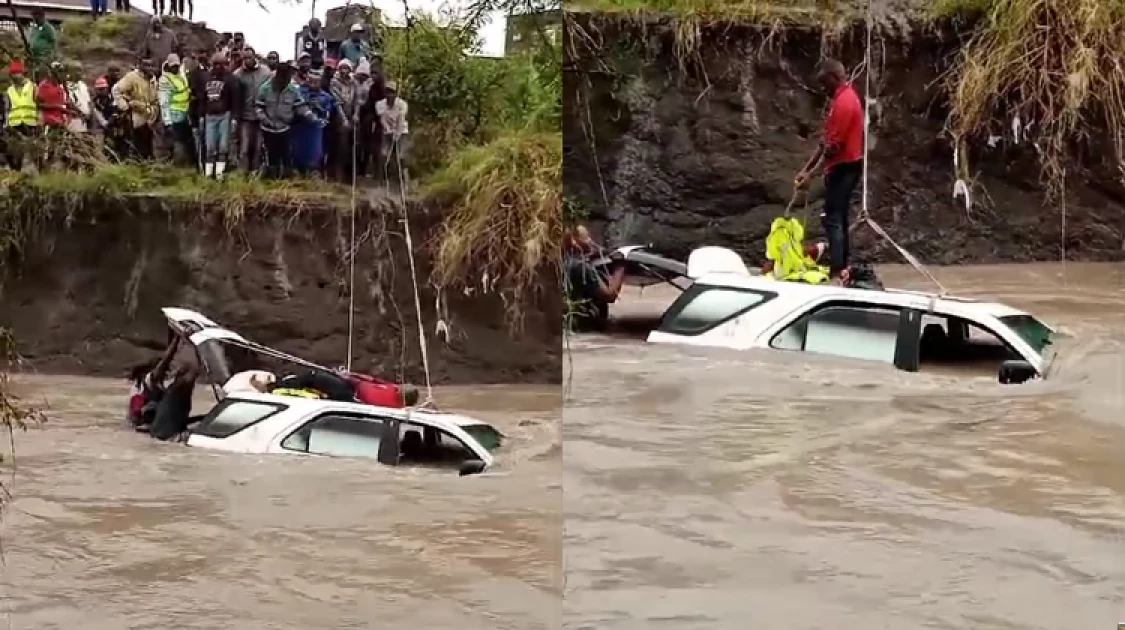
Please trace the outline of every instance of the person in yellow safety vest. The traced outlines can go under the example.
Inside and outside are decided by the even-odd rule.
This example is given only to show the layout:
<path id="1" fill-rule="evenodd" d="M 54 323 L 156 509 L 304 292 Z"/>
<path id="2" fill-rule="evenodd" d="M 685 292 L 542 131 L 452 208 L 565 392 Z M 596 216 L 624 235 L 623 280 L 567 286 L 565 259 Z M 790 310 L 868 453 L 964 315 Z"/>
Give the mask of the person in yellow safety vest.
<path id="1" fill-rule="evenodd" d="M 164 64 L 162 73 L 158 82 L 158 95 L 166 141 L 169 147 L 169 155 L 174 158 L 176 145 L 180 147 L 183 165 L 198 166 L 198 158 L 193 131 L 190 124 L 189 111 L 191 97 L 190 84 L 182 69 L 179 56 L 174 53 L 168 56 Z"/>
<path id="2" fill-rule="evenodd" d="M 36 86 L 25 75 L 26 69 L 21 61 L 13 60 L 8 69 L 12 85 L 5 91 L 7 128 L 7 133 L 10 137 L 5 139 L 7 163 L 14 170 L 21 170 L 23 166 L 23 158 L 26 151 L 26 139 L 34 137 L 39 127 L 39 112 L 36 100 Z"/>
<path id="3" fill-rule="evenodd" d="M 804 227 L 798 219 L 791 217 L 776 217 L 771 226 L 771 230 L 766 239 L 767 259 L 773 264 L 768 274 L 776 280 L 802 282 L 812 284 L 828 283 L 830 277 L 828 268 L 820 265 L 808 254 L 803 244 L 804 234 Z"/>

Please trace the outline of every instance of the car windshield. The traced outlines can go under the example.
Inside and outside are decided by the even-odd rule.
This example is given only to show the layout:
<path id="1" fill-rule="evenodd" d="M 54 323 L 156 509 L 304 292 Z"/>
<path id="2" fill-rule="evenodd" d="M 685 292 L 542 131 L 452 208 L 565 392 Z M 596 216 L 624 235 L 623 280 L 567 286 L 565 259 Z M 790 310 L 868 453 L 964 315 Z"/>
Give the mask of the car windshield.
<path id="1" fill-rule="evenodd" d="M 1049 327 L 1037 319 L 1029 315 L 1013 315 L 998 318 L 998 319 L 1012 330 L 1038 354 L 1042 355 L 1043 351 L 1052 343 L 1052 332 Z"/>
<path id="2" fill-rule="evenodd" d="M 494 428 L 488 425 L 472 425 L 468 426 L 463 426 L 462 429 L 487 450 L 491 452 L 500 446 L 502 441 L 502 434 Z"/>

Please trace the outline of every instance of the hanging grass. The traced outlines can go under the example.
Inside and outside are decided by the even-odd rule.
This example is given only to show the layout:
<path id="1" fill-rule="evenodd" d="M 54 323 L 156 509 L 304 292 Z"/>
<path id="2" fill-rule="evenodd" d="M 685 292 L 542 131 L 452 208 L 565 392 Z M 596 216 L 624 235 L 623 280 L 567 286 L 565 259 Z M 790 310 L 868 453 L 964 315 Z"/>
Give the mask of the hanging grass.
<path id="1" fill-rule="evenodd" d="M 944 81 L 952 104 L 948 127 L 961 153 L 968 142 L 993 134 L 1011 137 L 1015 120 L 1037 146 L 1042 178 L 1050 194 L 1060 193 L 1066 176 L 1068 159 L 1074 142 L 1094 138 L 1109 140 L 1120 171 L 1125 149 L 1125 67 L 1122 63 L 1122 44 L 1125 40 L 1125 4 L 1118 0 L 945 0 L 939 8 L 947 15 L 980 19 L 974 34 Z"/>
<path id="2" fill-rule="evenodd" d="M 557 270 L 561 256 L 562 222 L 562 141 L 561 134 L 546 132 L 521 132 L 504 135 L 483 146 L 467 148 L 455 156 L 449 165 L 427 180 L 423 192 L 452 211 L 430 246 L 436 252 L 434 273 L 437 282 L 444 287 L 483 288 L 486 292 L 495 289 L 505 298 L 509 325 L 514 329 L 520 329 L 528 302 L 538 293 L 546 270 Z"/>

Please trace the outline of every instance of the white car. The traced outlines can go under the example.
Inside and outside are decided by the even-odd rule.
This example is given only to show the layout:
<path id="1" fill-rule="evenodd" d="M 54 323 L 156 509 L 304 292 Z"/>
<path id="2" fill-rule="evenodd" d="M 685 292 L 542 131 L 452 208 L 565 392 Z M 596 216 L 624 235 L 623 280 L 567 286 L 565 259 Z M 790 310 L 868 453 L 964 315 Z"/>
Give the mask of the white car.
<path id="1" fill-rule="evenodd" d="M 230 452 L 259 454 L 282 453 L 345 457 L 367 457 L 392 466 L 404 463 L 444 463 L 459 469 L 461 475 L 474 474 L 488 469 L 495 463 L 491 452 L 501 444 L 501 433 L 485 422 L 463 416 L 420 409 L 394 409 L 362 404 L 258 393 L 248 394 L 229 395 L 211 410 L 189 434 L 187 446 Z"/>
<path id="2" fill-rule="evenodd" d="M 260 454 L 285 453 L 371 458 L 388 465 L 403 463 L 445 463 L 458 467 L 462 475 L 479 473 L 489 468 L 495 463 L 491 452 L 502 444 L 503 434 L 488 423 L 464 416 L 419 408 L 395 408 L 359 403 L 260 393 L 224 393 L 219 385 L 233 376 L 226 349 L 232 348 L 322 372 L 333 372 L 328 368 L 253 342 L 194 311 L 180 308 L 164 308 L 163 312 L 171 328 L 186 336 L 194 346 L 205 373 L 211 381 L 217 404 L 189 433 L 187 446 L 231 452 Z"/>
<path id="3" fill-rule="evenodd" d="M 648 342 L 724 347 L 734 349 L 767 348 L 815 353 L 887 363 L 906 371 L 918 371 L 921 363 L 938 362 L 955 363 L 985 361 L 998 363 L 1001 383 L 1017 383 L 1048 375 L 1055 353 L 1052 343 L 1056 331 L 1029 313 L 998 303 L 911 291 L 861 289 L 778 281 L 764 276 L 750 274 L 735 252 L 721 253 L 722 248 L 710 247 L 694 251 L 687 267 L 672 260 L 662 266 L 658 256 L 649 253 L 642 263 L 635 262 L 635 248 L 617 254 L 632 267 L 659 268 L 661 279 L 684 273 L 692 283 L 666 310 L 657 329 L 649 334 Z"/>

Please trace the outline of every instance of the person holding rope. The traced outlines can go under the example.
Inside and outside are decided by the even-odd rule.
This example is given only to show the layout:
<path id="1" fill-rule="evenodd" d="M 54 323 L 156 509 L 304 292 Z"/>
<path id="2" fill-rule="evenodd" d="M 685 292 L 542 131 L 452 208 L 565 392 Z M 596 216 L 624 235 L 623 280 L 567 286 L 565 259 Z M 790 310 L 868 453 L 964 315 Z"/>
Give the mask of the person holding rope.
<path id="1" fill-rule="evenodd" d="M 831 99 L 824 127 L 823 139 L 815 153 L 795 179 L 795 185 L 798 190 L 806 188 L 814 171 L 823 166 L 825 193 L 823 227 L 828 243 L 830 277 L 846 284 L 849 267 L 849 213 L 851 198 L 863 173 L 864 137 L 864 112 L 858 95 L 849 81 L 844 64 L 834 59 L 827 59 L 820 64 L 817 79 Z"/>
<path id="2" fill-rule="evenodd" d="M 409 130 L 407 119 L 408 105 L 406 101 L 398 97 L 397 83 L 393 81 L 386 81 L 384 88 L 385 97 L 376 103 L 375 109 L 383 136 L 382 145 L 384 153 L 379 160 L 387 181 L 387 187 L 391 187 L 390 173 L 393 167 L 398 176 L 395 182 L 404 189 L 406 180 L 405 165 L 407 161 Z"/>

